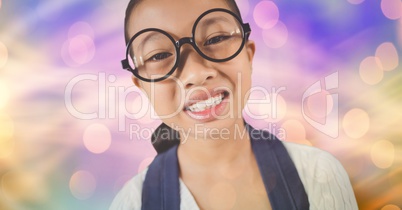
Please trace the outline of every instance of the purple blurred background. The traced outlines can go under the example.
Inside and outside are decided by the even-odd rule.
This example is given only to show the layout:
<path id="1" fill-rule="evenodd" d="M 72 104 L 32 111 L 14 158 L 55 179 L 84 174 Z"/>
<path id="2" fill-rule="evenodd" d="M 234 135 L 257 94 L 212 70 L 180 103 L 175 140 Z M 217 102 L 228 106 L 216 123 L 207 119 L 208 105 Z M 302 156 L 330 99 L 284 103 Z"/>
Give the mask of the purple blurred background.
<path id="1" fill-rule="evenodd" d="M 143 95 L 132 84 L 129 72 L 121 70 L 120 61 L 125 55 L 123 32 L 124 11 L 128 1 L 89 0 L 51 1 L 29 0 L 0 1 L 0 209 L 47 209 L 51 210 L 78 209 L 108 209 L 113 198 L 126 181 L 146 167 L 156 154 L 149 140 L 150 133 L 161 121 L 150 116 L 152 110 Z M 373 209 L 394 210 L 401 209 L 402 179 L 402 110 L 402 67 L 399 63 L 402 57 L 402 0 L 348 0 L 326 1 L 311 0 L 293 1 L 287 0 L 275 1 L 237 0 L 245 22 L 250 22 L 252 29 L 251 39 L 255 40 L 257 47 L 253 68 L 253 85 L 267 90 L 275 103 L 250 104 L 245 112 L 246 119 L 254 126 L 275 133 L 284 140 L 315 146 L 331 153 L 339 159 L 349 174 L 360 209 Z M 252 94 L 251 99 L 263 99 L 268 96 L 258 91 Z M 258 114 L 269 114 L 269 118 L 261 120 L 251 119 Z"/>

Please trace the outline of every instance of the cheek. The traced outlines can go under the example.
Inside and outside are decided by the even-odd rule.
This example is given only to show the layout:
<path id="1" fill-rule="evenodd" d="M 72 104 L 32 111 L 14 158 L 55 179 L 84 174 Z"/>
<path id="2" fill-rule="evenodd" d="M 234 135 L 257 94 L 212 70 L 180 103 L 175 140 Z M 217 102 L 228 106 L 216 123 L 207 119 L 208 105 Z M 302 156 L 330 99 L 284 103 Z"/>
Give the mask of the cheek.
<path id="1" fill-rule="evenodd" d="M 148 97 L 156 112 L 159 116 L 164 116 L 168 114 L 173 113 L 176 109 L 177 111 L 177 103 L 178 99 L 176 98 L 175 97 L 175 88 L 170 86 L 164 85 L 156 85 L 152 88 L 147 88 L 146 93 L 147 91 Z"/>
<path id="2" fill-rule="evenodd" d="M 231 64 L 232 68 L 236 70 L 236 74 L 238 74 L 245 79 L 249 79 L 251 78 L 252 68 L 252 61 L 250 60 L 246 50 L 243 49 L 243 50 L 238 56 L 233 59 Z"/>
<path id="3" fill-rule="evenodd" d="M 251 78 L 252 74 L 251 64 L 248 59 L 248 58 L 245 53 L 241 54 L 243 59 L 239 59 L 235 64 L 237 71 L 233 74 L 232 75 L 232 81 L 233 81 L 235 85 L 237 90 L 236 91 L 238 95 L 238 99 L 236 100 L 241 100 L 241 104 L 244 106 L 247 102 L 248 97 L 250 89 L 251 89 L 252 82 Z"/>
<path id="4" fill-rule="evenodd" d="M 251 89 L 251 78 L 249 77 L 244 79 L 244 80 L 247 80 L 243 82 L 242 89 L 242 101 L 243 103 L 242 102 L 243 107 L 241 108 L 245 108 L 244 107 L 247 103 L 250 93 Z"/>
<path id="5" fill-rule="evenodd" d="M 247 102 L 249 96 L 249 92 L 251 88 L 251 77 L 249 73 L 244 71 L 240 80 L 239 79 L 237 85 L 238 93 L 236 94 L 239 94 L 238 99 L 241 102 L 242 106 L 241 108 L 243 108 Z"/>

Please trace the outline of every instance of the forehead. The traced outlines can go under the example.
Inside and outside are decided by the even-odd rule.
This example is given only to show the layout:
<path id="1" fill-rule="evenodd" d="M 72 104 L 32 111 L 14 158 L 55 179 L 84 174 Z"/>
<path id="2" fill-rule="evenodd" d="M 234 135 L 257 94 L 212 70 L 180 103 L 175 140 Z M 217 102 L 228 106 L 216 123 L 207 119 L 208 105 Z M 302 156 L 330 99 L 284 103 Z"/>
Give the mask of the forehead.
<path id="1" fill-rule="evenodd" d="M 217 8 L 223 8 L 230 9 L 225 0 L 143 0 L 137 5 L 131 13 L 128 23 L 128 34 L 132 36 L 139 31 L 146 28 L 159 28 L 177 37 L 188 36 L 191 34 L 191 29 L 196 19 L 204 12 L 210 9 Z"/>

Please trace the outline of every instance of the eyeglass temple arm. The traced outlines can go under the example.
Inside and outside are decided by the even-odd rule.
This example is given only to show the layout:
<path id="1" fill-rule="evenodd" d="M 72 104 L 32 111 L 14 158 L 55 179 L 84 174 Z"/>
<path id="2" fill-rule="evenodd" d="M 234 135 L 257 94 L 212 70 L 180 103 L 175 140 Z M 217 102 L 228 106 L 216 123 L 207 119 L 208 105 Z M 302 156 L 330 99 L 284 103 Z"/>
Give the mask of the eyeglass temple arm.
<path id="1" fill-rule="evenodd" d="M 251 32 L 251 29 L 249 23 L 243 23 L 243 28 L 246 38 L 246 40 L 248 40 Z"/>
<path id="2" fill-rule="evenodd" d="M 123 69 L 130 71 L 130 67 L 129 63 L 127 59 L 123 59 L 125 60 L 121 60 L 121 64 Z"/>

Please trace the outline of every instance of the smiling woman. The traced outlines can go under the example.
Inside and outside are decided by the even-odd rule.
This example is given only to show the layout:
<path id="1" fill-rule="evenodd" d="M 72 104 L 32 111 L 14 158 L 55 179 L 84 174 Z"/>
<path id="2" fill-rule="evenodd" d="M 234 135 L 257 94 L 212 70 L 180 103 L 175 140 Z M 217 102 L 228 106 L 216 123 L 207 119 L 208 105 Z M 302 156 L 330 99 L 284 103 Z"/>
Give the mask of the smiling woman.
<path id="1" fill-rule="evenodd" d="M 133 83 L 146 94 L 163 123 L 155 132 L 153 138 L 158 155 L 148 168 L 129 181 L 116 197 L 110 209 L 357 209 L 355 198 L 347 175 L 341 164 L 332 156 L 316 148 L 280 141 L 268 132 L 255 129 L 246 123 L 242 114 L 251 89 L 252 62 L 255 51 L 255 43 L 249 39 L 250 25 L 243 22 L 236 4 L 234 0 L 207 0 L 203 1 L 191 0 L 142 0 L 131 0 L 126 12 L 125 32 L 127 45 L 126 56 L 122 62 L 123 68 L 133 73 Z"/>

